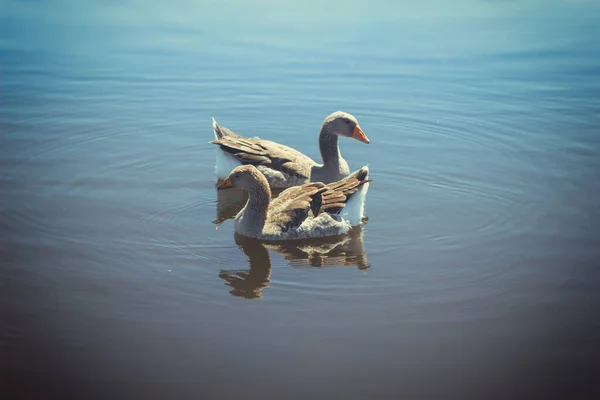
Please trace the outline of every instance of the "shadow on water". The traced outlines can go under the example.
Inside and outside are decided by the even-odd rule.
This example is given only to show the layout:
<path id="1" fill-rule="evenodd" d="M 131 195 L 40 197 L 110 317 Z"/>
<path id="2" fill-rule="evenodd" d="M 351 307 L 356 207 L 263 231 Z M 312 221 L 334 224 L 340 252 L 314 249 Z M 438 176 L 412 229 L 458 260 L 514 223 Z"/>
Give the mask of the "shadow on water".
<path id="1" fill-rule="evenodd" d="M 320 267 L 343 266 L 355 266 L 361 270 L 369 268 L 367 257 L 363 247 L 363 230 L 359 227 L 355 227 L 351 233 L 336 237 L 284 242 L 267 242 L 234 234 L 235 242 L 248 258 L 249 264 L 249 269 L 226 269 L 220 271 L 219 277 L 227 282 L 226 285 L 232 288 L 230 292 L 232 295 L 252 299 L 262 297 L 262 290 L 268 287 L 270 283 L 272 265 L 269 250 L 277 252 L 293 267 Z"/>

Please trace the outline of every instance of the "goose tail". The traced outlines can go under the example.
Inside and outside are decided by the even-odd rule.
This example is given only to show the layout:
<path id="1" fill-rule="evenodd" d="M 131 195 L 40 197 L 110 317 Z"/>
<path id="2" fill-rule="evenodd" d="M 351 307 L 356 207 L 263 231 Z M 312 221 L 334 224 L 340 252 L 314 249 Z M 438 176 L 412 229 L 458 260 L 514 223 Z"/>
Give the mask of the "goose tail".
<path id="1" fill-rule="evenodd" d="M 216 140 L 222 139 L 225 136 L 221 128 L 218 124 L 214 117 L 212 119 L 213 132 Z"/>
<path id="2" fill-rule="evenodd" d="M 341 213 L 342 217 L 350 222 L 352 226 L 361 225 L 364 217 L 364 213 L 366 198 L 370 182 L 369 177 L 369 166 L 365 166 L 360 169 L 352 173 L 349 177 L 356 177 L 361 183 L 361 185 L 357 192 L 352 195 L 343 209 Z"/>

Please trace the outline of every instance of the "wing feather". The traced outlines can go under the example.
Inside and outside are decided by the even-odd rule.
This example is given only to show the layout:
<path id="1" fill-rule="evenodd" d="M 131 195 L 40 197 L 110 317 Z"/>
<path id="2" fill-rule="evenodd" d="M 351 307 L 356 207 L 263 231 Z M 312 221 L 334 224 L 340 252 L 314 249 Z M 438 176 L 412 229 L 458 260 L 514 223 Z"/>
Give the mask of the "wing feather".
<path id="1" fill-rule="evenodd" d="M 287 175 L 303 179 L 310 179 L 311 169 L 316 164 L 312 159 L 292 148 L 270 141 L 257 138 L 244 138 L 230 131 L 234 135 L 224 134 L 226 128 L 217 125 L 215 129 L 220 137 L 216 140 L 210 142 L 220 146 L 221 150 L 234 156 L 243 164 L 249 164 L 257 166 L 265 166 L 281 172 Z"/>
<path id="2" fill-rule="evenodd" d="M 317 182 L 289 188 L 283 191 L 277 198 L 272 200 L 266 222 L 279 226 L 284 232 L 298 227 L 310 216 L 315 216 L 320 208 L 322 201 L 321 193 L 326 188 L 323 183 Z"/>

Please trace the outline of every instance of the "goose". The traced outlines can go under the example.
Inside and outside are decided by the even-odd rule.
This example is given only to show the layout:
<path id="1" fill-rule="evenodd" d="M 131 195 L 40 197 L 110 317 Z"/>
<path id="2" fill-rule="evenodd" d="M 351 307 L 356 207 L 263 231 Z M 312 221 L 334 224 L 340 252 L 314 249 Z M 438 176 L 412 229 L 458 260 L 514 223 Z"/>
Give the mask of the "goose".
<path id="1" fill-rule="evenodd" d="M 254 165 L 244 165 L 235 168 L 225 180 L 217 186 L 218 190 L 236 188 L 248 191 L 248 200 L 243 208 L 236 216 L 234 222 L 235 232 L 241 235 L 268 241 L 317 238 L 341 235 L 350 231 L 352 226 L 360 225 L 364 214 L 364 203 L 369 184 L 368 176 L 369 172 L 368 167 L 364 167 L 342 180 L 328 184 L 321 182 L 313 182 L 289 188 L 281 192 L 277 198 L 271 199 L 271 191 L 266 177 Z"/>
<path id="2" fill-rule="evenodd" d="M 259 138 L 245 138 L 230 130 L 219 125 L 213 117 L 213 127 L 215 140 L 210 142 L 221 147 L 217 152 L 216 172 L 219 179 L 225 179 L 234 168 L 240 165 L 254 165 L 264 174 L 271 188 L 286 188 L 310 182 L 317 182 L 330 183 L 341 179 L 349 175 L 350 171 L 348 164 L 341 155 L 338 145 L 338 136 L 350 137 L 367 144 L 371 143 L 352 114 L 341 111 L 336 111 L 325 118 L 319 134 L 319 147 L 322 158 L 324 164 L 319 164 L 304 154 L 290 147 L 271 141 Z"/>

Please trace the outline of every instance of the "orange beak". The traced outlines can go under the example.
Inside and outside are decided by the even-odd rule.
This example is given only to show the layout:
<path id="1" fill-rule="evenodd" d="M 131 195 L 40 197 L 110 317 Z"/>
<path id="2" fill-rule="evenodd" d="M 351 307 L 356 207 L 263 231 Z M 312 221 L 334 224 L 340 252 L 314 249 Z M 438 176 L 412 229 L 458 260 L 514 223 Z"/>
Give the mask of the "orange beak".
<path id="1" fill-rule="evenodd" d="M 369 144 L 370 142 L 366 135 L 365 134 L 362 130 L 359 125 L 356 125 L 353 131 L 352 137 L 357 140 L 364 143 Z"/>
<path id="2" fill-rule="evenodd" d="M 221 190 L 231 188 L 233 187 L 230 176 L 228 178 L 219 185 L 217 186 L 217 190 Z"/>

